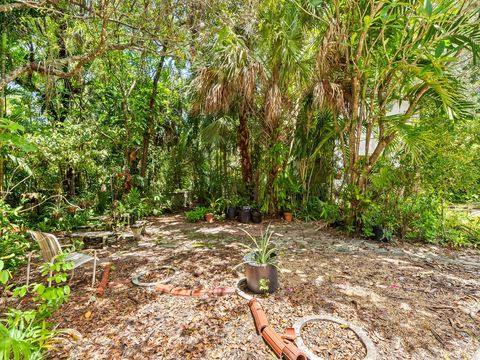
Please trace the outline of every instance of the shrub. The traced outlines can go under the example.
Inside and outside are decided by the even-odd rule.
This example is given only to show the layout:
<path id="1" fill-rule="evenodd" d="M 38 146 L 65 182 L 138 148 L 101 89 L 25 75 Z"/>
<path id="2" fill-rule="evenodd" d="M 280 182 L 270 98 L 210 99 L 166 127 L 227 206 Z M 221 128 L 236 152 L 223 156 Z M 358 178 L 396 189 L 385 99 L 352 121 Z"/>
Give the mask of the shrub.
<path id="1" fill-rule="evenodd" d="M 204 218 L 205 214 L 206 214 L 212 211 L 211 210 L 205 207 L 195 207 L 195 208 L 189 211 L 185 212 L 185 216 L 188 222 L 195 222 L 202 221 Z"/>
<path id="2" fill-rule="evenodd" d="M 44 320 L 39 320 L 37 312 L 33 310 L 25 311 L 10 309 L 5 315 L 7 316 L 0 321 L 0 359 L 31 360 L 43 359 L 43 353 L 51 346 L 50 344 L 55 336 L 59 333 L 57 330 L 53 330 Z"/>
<path id="3" fill-rule="evenodd" d="M 59 256 L 54 263 L 47 263 L 42 266 L 42 275 L 48 275 L 49 286 L 40 283 L 13 288 L 13 296 L 22 298 L 31 293 L 36 308 L 25 311 L 10 308 L 0 319 L 0 359 L 31 360 L 42 359 L 46 350 L 52 347 L 52 343 L 59 332 L 46 322 L 46 319 L 68 299 L 71 289 L 66 285 L 67 277 L 66 271 L 70 270 L 74 264 L 64 262 L 65 254 Z M 11 276 L 11 272 L 2 269 L 4 264 L 0 260 L 0 283 L 6 286 Z"/>
<path id="4" fill-rule="evenodd" d="M 340 219 L 341 216 L 338 205 L 333 203 L 323 201 L 317 198 L 313 198 L 302 207 L 295 211 L 295 217 L 302 220 L 307 221 L 317 221 L 323 219 L 329 223 L 333 223 Z"/>
<path id="5" fill-rule="evenodd" d="M 25 253 L 31 250 L 32 244 L 27 239 L 22 230 L 22 225 L 17 225 L 11 222 L 14 221 L 19 221 L 17 211 L 13 209 L 7 204 L 1 201 L 0 202 L 0 259 L 3 260 L 6 269 L 14 270 L 20 266 L 23 262 Z"/>
<path id="6" fill-rule="evenodd" d="M 151 205 L 146 199 L 142 198 L 140 193 L 137 188 L 132 188 L 128 194 L 124 197 L 122 201 L 118 201 L 117 210 L 120 214 L 128 214 L 133 215 L 134 218 L 138 219 L 143 217 L 149 214 L 152 210 Z"/>
<path id="7" fill-rule="evenodd" d="M 474 217 L 458 212 L 449 211 L 446 215 L 444 227 L 445 231 L 445 241 L 449 244 L 456 247 L 467 246 L 480 247 L 480 217 Z"/>

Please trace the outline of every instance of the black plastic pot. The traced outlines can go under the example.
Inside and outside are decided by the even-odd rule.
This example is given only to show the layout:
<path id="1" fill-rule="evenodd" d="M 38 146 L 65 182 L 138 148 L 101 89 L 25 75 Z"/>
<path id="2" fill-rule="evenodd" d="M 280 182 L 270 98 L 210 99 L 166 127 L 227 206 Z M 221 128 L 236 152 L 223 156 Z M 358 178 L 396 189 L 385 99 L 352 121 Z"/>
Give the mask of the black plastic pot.
<path id="1" fill-rule="evenodd" d="M 268 293 L 273 293 L 277 290 L 279 286 L 278 277 L 278 272 L 276 267 L 273 262 L 272 264 L 259 264 L 254 261 L 254 253 L 250 253 L 244 256 L 245 266 L 245 272 L 247 281 L 247 285 L 249 289 L 253 292 L 258 294 L 265 293 L 265 290 L 261 289 L 261 280 L 263 279 L 267 280 L 268 286 Z"/>
<path id="2" fill-rule="evenodd" d="M 247 207 L 244 207 L 240 209 L 238 215 L 238 221 L 242 223 L 249 223 L 251 219 L 251 208 Z"/>
<path id="3" fill-rule="evenodd" d="M 251 216 L 252 222 L 257 224 L 262 222 L 262 214 L 258 210 L 254 210 L 251 212 Z"/>
<path id="4" fill-rule="evenodd" d="M 374 234 L 373 238 L 377 241 L 387 241 L 391 240 L 388 238 L 388 230 L 381 226 L 374 226 L 372 229 Z"/>
<path id="5" fill-rule="evenodd" d="M 232 220 L 234 220 L 236 218 L 237 212 L 237 208 L 233 206 L 231 206 L 227 208 L 226 215 L 227 219 Z"/>

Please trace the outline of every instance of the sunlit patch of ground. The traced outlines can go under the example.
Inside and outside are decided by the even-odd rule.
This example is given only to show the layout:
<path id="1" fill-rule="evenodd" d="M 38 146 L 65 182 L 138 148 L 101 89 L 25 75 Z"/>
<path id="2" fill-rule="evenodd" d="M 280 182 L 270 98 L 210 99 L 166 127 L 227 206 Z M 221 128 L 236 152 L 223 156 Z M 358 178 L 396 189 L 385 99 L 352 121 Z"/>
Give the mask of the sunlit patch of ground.
<path id="1" fill-rule="evenodd" d="M 382 359 L 470 359 L 480 345 L 480 252 L 471 250 L 460 252 L 437 247 L 406 244 L 382 244 L 351 237 L 315 223 L 298 223 L 288 224 L 275 220 L 271 225 L 280 256 L 280 289 L 277 293 L 261 300 L 269 321 L 279 333 L 302 316 L 322 313 L 344 318 L 362 327 L 376 344 Z M 272 359 L 272 354 L 255 331 L 249 310 L 244 300 L 236 296 L 217 298 L 187 298 L 162 295 L 146 289 L 123 284 L 109 287 L 103 298 L 93 298 L 94 290 L 90 288 L 88 274 L 78 275 L 72 285 L 73 293 L 71 299 L 55 316 L 53 321 L 60 322 L 60 328 L 70 328 L 78 331 L 78 338 L 64 340 L 50 358 L 81 359 Z M 113 280 L 125 280 L 138 271 L 155 269 L 165 265 L 173 266 L 178 270 L 171 280 L 172 284 L 187 287 L 233 286 L 239 275 L 235 268 L 241 263 L 244 249 L 239 243 L 248 241 L 240 227 L 257 236 L 266 225 L 245 225 L 232 222 L 187 224 L 180 215 L 149 219 L 146 237 L 141 242 L 123 241 L 100 251 L 100 258 L 114 262 Z M 335 331 L 326 326 L 321 332 Z"/>

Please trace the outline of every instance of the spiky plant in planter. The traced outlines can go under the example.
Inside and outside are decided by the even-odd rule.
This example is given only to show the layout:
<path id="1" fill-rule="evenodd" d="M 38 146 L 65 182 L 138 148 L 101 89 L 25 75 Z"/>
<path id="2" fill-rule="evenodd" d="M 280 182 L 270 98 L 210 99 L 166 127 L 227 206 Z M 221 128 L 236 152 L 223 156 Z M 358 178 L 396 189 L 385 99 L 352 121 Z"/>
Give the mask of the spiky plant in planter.
<path id="1" fill-rule="evenodd" d="M 270 224 L 264 233 L 263 230 L 260 237 L 261 238 L 257 239 L 245 230 L 242 229 L 248 236 L 252 242 L 252 245 L 243 245 L 248 249 L 248 253 L 244 257 L 246 279 L 248 288 L 255 293 L 272 293 L 276 291 L 278 287 L 277 255 L 275 246 L 272 242 L 273 231 L 270 230 Z"/>

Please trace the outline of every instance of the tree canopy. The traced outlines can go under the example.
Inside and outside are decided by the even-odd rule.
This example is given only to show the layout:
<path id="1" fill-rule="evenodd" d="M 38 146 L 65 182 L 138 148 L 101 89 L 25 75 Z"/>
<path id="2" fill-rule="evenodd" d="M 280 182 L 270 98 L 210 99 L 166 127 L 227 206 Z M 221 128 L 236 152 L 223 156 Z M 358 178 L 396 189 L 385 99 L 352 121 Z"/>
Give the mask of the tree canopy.
<path id="1" fill-rule="evenodd" d="M 103 213 L 116 210 L 133 188 L 147 204 L 147 212 L 178 211 L 184 204 L 175 193 L 188 192 L 188 204 L 224 207 L 231 202 L 254 206 L 271 215 L 287 209 L 306 219 L 325 219 L 343 224 L 347 230 L 368 233 L 373 225 L 384 225 L 404 236 L 418 237 L 424 211 L 419 211 L 415 202 L 427 201 L 438 222 L 431 240 L 447 240 L 445 210 L 452 204 L 478 201 L 479 187 L 478 125 L 479 103 L 478 60 L 480 39 L 479 10 L 474 1 L 329 1 L 299 0 L 232 2 L 220 0 L 202 1 L 127 2 L 118 0 L 98 1 L 4 1 L 0 6 L 1 40 L 1 128 L 0 187 L 3 199 L 14 206 L 21 204 L 26 194 L 35 193 L 42 204 L 28 215 L 33 222 L 47 221 L 52 208 L 67 206 L 66 201 Z M 462 243 L 476 240 L 456 233 Z"/>

